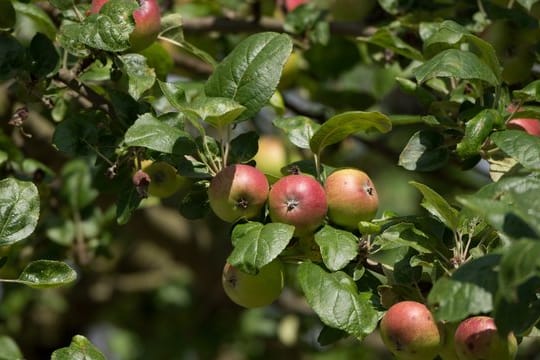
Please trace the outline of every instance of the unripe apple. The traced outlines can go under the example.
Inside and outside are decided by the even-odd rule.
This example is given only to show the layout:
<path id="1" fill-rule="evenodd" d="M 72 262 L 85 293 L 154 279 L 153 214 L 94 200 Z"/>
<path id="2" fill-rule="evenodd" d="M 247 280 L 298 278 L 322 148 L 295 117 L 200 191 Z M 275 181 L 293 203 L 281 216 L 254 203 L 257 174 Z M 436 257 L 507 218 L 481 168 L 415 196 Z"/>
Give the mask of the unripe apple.
<path id="1" fill-rule="evenodd" d="M 132 13 L 135 24 L 135 28 L 130 36 L 131 51 L 139 51 L 144 49 L 151 45 L 156 39 L 161 27 L 161 17 L 160 8 L 157 0 L 138 0 L 139 8 Z M 99 13 L 103 5 L 110 0 L 93 0 L 91 4 L 90 13 L 95 14 Z M 131 2 L 136 0 L 127 0 Z"/>
<path id="2" fill-rule="evenodd" d="M 380 323 L 380 332 L 383 342 L 390 351 L 395 355 L 397 359 L 406 360 L 431 360 L 435 358 L 438 353 L 441 346 L 441 337 L 438 326 L 429 310 L 424 304 L 413 301 L 403 301 L 395 304 L 390 307 L 383 317 Z"/>
<path id="3" fill-rule="evenodd" d="M 460 360 L 479 360 L 483 359 L 496 360 L 509 360 L 514 359 L 517 351 L 517 341 L 514 335 L 511 333 L 506 336 L 499 334 L 493 318 L 486 316 L 474 316 L 461 322 L 455 332 L 454 339 L 457 355 Z"/>
<path id="4" fill-rule="evenodd" d="M 272 135 L 264 135 L 259 138 L 258 143 L 258 151 L 253 159 L 256 163 L 256 167 L 265 174 L 270 176 L 270 181 L 273 182 L 282 176 L 281 169 L 293 161 L 300 159 L 299 154 L 289 150 L 284 142 L 280 137 Z"/>
<path id="5" fill-rule="evenodd" d="M 248 308 L 260 307 L 268 305 L 275 301 L 280 295 L 284 286 L 284 279 L 283 266 L 279 260 L 275 260 L 262 267 L 256 275 L 247 274 L 241 271 L 230 264 L 226 263 L 223 270 L 222 279 L 222 284 L 225 292 L 232 301 L 241 306 Z"/>
<path id="6" fill-rule="evenodd" d="M 300 174 L 286 175 L 271 186 L 268 198 L 270 219 L 274 222 L 280 222 L 296 226 L 294 235 L 299 236 L 307 235 L 317 229 L 324 221 L 328 208 L 324 189 L 318 181 L 309 175 Z"/>
<path id="7" fill-rule="evenodd" d="M 369 176 L 364 172 L 360 170 L 351 168 L 347 168 L 334 171 L 328 176 L 325 182 L 325 190 L 328 203 L 328 217 L 334 223 L 349 229 L 356 229 L 359 221 L 369 221 L 375 216 L 378 209 L 379 201 L 377 192 Z"/>
<path id="8" fill-rule="evenodd" d="M 267 178 L 261 171 L 252 166 L 241 164 L 235 164 L 227 167 L 222 170 L 211 180 L 208 194 L 210 206 L 213 211 L 218 217 L 227 222 L 234 222 L 242 218 L 247 219 L 252 218 L 258 215 L 265 204 L 268 197 L 269 185 Z"/>
<path id="9" fill-rule="evenodd" d="M 141 196 L 150 195 L 162 198 L 169 197 L 181 190 L 187 190 L 191 188 L 191 180 L 178 174 L 176 169 L 171 165 L 163 161 L 145 160 L 141 162 L 141 169 L 134 173 L 133 178 L 134 185 L 136 185 L 141 192 Z"/>

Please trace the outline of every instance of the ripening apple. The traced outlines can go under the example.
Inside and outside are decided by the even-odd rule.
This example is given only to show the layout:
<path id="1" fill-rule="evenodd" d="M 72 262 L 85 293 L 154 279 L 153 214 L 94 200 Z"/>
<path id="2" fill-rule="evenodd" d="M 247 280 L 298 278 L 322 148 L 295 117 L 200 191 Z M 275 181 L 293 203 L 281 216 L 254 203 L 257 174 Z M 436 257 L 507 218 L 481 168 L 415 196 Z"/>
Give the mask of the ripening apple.
<path id="1" fill-rule="evenodd" d="M 324 222 L 328 209 L 325 192 L 322 186 L 316 179 L 311 176 L 303 174 L 292 174 L 281 178 L 271 187 L 268 198 L 269 210 L 270 219 L 274 222 L 279 222 L 295 226 L 295 236 L 303 236 L 313 232 Z"/>
<path id="2" fill-rule="evenodd" d="M 324 186 L 328 203 L 328 217 L 334 223 L 349 229 L 356 229 L 359 221 L 368 221 L 373 219 L 377 212 L 379 201 L 377 192 L 369 176 L 361 170 L 350 168 L 336 170 L 326 178 Z"/>
<path id="3" fill-rule="evenodd" d="M 223 220 L 229 222 L 234 222 L 240 219 L 247 219 L 252 218 L 258 215 L 265 204 L 268 196 L 269 188 L 269 184 L 265 175 L 259 170 L 252 166 L 243 164 L 235 164 L 227 167 L 222 170 L 211 180 L 208 192 L 210 207 L 217 216 Z"/>
<path id="4" fill-rule="evenodd" d="M 540 137 L 540 120 L 532 118 L 513 118 L 507 122 L 506 128 L 513 129 L 522 130 L 526 132 L 531 135 L 535 136 Z"/>
<path id="5" fill-rule="evenodd" d="M 413 301 L 401 301 L 391 306 L 380 321 L 380 333 L 383 342 L 390 351 L 394 354 L 397 359 L 404 360 L 433 360 L 439 352 L 441 345 L 441 337 L 438 326 L 429 310 L 424 304 Z"/>
<path id="6" fill-rule="evenodd" d="M 157 0 L 125 0 L 128 1 L 137 1 L 139 7 L 132 13 L 135 24 L 135 28 L 130 36 L 131 51 L 139 51 L 144 49 L 151 45 L 156 39 L 160 31 L 161 25 L 161 14 L 159 5 Z M 95 14 L 99 13 L 104 4 L 110 0 L 92 0 L 90 11 L 91 14 Z"/>
<path id="7" fill-rule="evenodd" d="M 474 316 L 461 322 L 456 330 L 454 337 L 455 347 L 459 360 L 479 360 L 483 359 L 496 360 L 510 360 L 515 358 L 517 350 L 517 341 L 514 335 L 511 333 L 506 336 L 502 336 L 498 331 L 493 318 L 486 316 Z"/>
<path id="8" fill-rule="evenodd" d="M 271 135 L 262 135 L 258 141 L 258 151 L 253 159 L 256 163 L 256 168 L 260 170 L 265 174 L 269 176 L 271 182 L 275 182 L 278 178 L 282 177 L 281 169 L 293 161 L 301 159 L 298 153 L 288 149 L 284 141 L 279 136 Z"/>
<path id="9" fill-rule="evenodd" d="M 148 182 L 147 189 L 148 195 L 155 196 L 161 198 L 168 198 L 182 189 L 186 190 L 191 188 L 191 180 L 178 174 L 176 168 L 166 162 L 160 161 L 145 160 L 141 162 L 141 170 L 134 175 L 134 183 L 136 180 L 136 175 L 141 176 L 141 174 L 146 174 L 149 179 L 143 176 L 143 180 Z"/>
<path id="10" fill-rule="evenodd" d="M 294 10 L 297 7 L 303 4 L 305 4 L 309 2 L 309 0 L 284 0 L 284 4 L 287 11 L 290 12 Z"/>
<path id="11" fill-rule="evenodd" d="M 225 292 L 232 301 L 241 306 L 248 308 L 260 307 L 268 305 L 275 301 L 280 295 L 284 286 L 284 276 L 283 267 L 280 261 L 277 259 L 262 267 L 256 275 L 247 274 L 241 271 L 230 264 L 226 263 L 223 270 L 222 279 L 222 284 Z"/>

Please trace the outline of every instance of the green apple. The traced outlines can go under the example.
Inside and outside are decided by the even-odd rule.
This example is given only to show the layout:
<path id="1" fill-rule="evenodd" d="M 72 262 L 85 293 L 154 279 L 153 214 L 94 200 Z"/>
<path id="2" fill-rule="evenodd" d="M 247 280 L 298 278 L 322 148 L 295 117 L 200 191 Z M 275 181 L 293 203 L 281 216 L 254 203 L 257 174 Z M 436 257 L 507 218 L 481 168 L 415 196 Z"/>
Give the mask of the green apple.
<path id="1" fill-rule="evenodd" d="M 394 354 L 397 359 L 404 360 L 433 360 L 437 355 L 441 347 L 441 337 L 438 326 L 429 310 L 424 304 L 413 301 L 401 301 L 391 306 L 383 317 L 380 323 L 380 333 L 383 342 L 390 351 Z"/>
<path id="2" fill-rule="evenodd" d="M 134 176 L 134 182 L 136 182 L 136 177 L 142 174 L 146 174 L 148 178 L 144 177 L 144 181 L 148 181 L 147 188 L 147 194 L 161 198 L 166 198 L 171 196 L 181 190 L 188 190 L 191 186 L 191 180 L 178 174 L 176 168 L 164 161 L 159 161 L 145 160 L 141 162 L 141 168 Z"/>
<path id="3" fill-rule="evenodd" d="M 223 270 L 222 279 L 222 284 L 225 292 L 232 301 L 241 306 L 248 308 L 260 307 L 268 305 L 275 301 L 280 295 L 284 286 L 284 276 L 283 267 L 280 261 L 277 259 L 262 267 L 256 275 L 247 274 L 241 271 L 230 264 L 226 263 Z"/>

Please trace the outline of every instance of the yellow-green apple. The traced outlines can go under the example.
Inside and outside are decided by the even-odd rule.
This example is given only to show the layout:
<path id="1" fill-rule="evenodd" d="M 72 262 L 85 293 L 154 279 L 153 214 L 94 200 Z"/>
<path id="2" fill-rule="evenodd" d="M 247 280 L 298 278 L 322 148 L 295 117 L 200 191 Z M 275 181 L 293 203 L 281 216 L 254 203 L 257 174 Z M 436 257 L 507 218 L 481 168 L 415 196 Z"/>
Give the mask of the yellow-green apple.
<path id="1" fill-rule="evenodd" d="M 252 166 L 243 164 L 234 164 L 223 169 L 211 180 L 208 192 L 210 207 L 217 216 L 223 220 L 229 222 L 234 222 L 239 220 L 252 218 L 258 215 L 265 204 L 268 196 L 269 188 L 269 184 L 265 175 L 259 170 Z"/>
<path id="2" fill-rule="evenodd" d="M 303 174 L 293 174 L 283 177 L 273 184 L 270 190 L 268 198 L 269 210 L 270 219 L 274 222 L 278 222 L 295 225 L 295 236 L 303 236 L 313 232 L 324 222 L 328 209 L 325 192 L 322 186 L 316 179 L 311 176 Z"/>
<path id="3" fill-rule="evenodd" d="M 483 359 L 496 360 L 509 360 L 514 359 L 517 351 L 517 341 L 514 335 L 510 333 L 504 336 L 499 333 L 493 318 L 486 316 L 474 316 L 462 321 L 457 328 L 454 337 L 454 341 L 457 354 L 460 360 L 479 360 Z"/>
<path id="4" fill-rule="evenodd" d="M 222 284 L 225 292 L 232 301 L 241 306 L 248 308 L 260 307 L 268 305 L 275 301 L 280 295 L 284 286 L 284 278 L 283 267 L 280 261 L 276 259 L 261 268 L 256 275 L 247 274 L 241 271 L 230 264 L 226 263 L 223 270 L 222 279 Z"/>
<path id="5" fill-rule="evenodd" d="M 383 342 L 390 351 L 394 354 L 397 359 L 404 360 L 433 360 L 438 353 L 441 346 L 441 337 L 438 326 L 433 317 L 430 311 L 424 304 L 414 301 L 401 301 L 391 306 L 380 321 L 380 334 Z"/>
<path id="6" fill-rule="evenodd" d="M 127 1 L 136 1 L 139 6 L 132 14 L 136 26 L 130 36 L 131 51 L 140 51 L 151 45 L 156 39 L 159 33 L 161 24 L 161 14 L 159 5 L 157 0 L 124 0 Z M 99 13 L 104 4 L 110 0 L 92 0 L 90 11 L 90 13 L 95 14 Z"/>
<path id="7" fill-rule="evenodd" d="M 191 179 L 178 175 L 176 168 L 164 161 L 159 161 L 145 160 L 141 162 L 141 168 L 135 172 L 132 179 L 137 188 L 142 196 L 149 195 L 161 198 L 169 197 L 181 190 L 188 191 L 191 187 Z"/>
<path id="8" fill-rule="evenodd" d="M 278 136 L 272 135 L 262 135 L 258 141 L 258 151 L 253 160 L 255 160 L 257 168 L 270 177 L 270 182 L 275 182 L 278 178 L 282 177 L 281 169 L 293 161 L 300 159 L 298 153 L 288 149 L 283 139 Z"/>
<path id="9" fill-rule="evenodd" d="M 352 168 L 346 168 L 333 171 L 327 178 L 324 185 L 328 204 L 328 218 L 334 223 L 348 229 L 356 229 L 359 221 L 369 221 L 375 216 L 378 209 L 379 201 L 377 192 L 373 183 L 368 175 L 364 172 L 360 170 Z"/>

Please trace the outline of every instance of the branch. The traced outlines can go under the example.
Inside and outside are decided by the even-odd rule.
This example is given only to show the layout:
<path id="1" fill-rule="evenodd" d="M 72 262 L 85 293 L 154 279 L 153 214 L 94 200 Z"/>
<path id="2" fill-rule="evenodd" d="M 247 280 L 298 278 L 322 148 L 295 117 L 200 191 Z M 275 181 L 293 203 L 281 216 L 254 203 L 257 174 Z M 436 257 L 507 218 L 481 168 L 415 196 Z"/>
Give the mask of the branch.
<path id="1" fill-rule="evenodd" d="M 247 20 L 226 18 L 222 17 L 198 17 L 200 18 L 183 19 L 182 26 L 185 33 L 205 33 L 211 31 L 217 31 L 221 33 L 246 33 L 267 31 L 280 32 L 285 32 L 283 21 L 268 17 L 263 17 L 257 22 Z M 368 28 L 355 22 L 330 22 L 329 24 L 331 33 L 336 35 L 353 36 L 364 36 L 369 32 Z"/>

